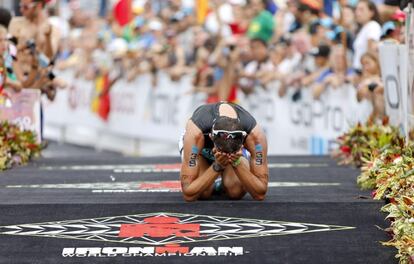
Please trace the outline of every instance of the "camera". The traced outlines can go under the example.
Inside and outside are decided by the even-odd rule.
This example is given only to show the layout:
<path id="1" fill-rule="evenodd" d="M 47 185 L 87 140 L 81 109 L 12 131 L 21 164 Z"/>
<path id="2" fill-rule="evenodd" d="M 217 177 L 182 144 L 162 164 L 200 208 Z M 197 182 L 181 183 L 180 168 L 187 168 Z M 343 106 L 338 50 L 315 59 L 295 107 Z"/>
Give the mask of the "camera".
<path id="1" fill-rule="evenodd" d="M 414 1 L 412 0 L 385 0 L 384 3 L 386 5 L 395 6 L 399 6 L 401 10 L 403 10 L 410 4 L 408 3 L 412 3 L 414 6 Z"/>
<path id="2" fill-rule="evenodd" d="M 56 75 L 51 71 L 49 71 L 47 75 L 48 79 L 52 81 L 56 78 Z"/>
<path id="3" fill-rule="evenodd" d="M 368 89 L 372 92 L 377 88 L 378 84 L 374 82 L 373 82 L 368 85 Z"/>
<path id="4" fill-rule="evenodd" d="M 36 44 L 34 40 L 32 39 L 31 39 L 27 41 L 26 44 L 26 49 L 29 49 L 32 55 L 34 55 L 36 51 Z"/>
<path id="5" fill-rule="evenodd" d="M 17 37 L 13 36 L 11 36 L 7 39 L 15 46 L 17 46 L 18 45 L 18 41 Z"/>
<path id="6" fill-rule="evenodd" d="M 46 67 L 50 66 L 50 62 L 51 63 L 49 59 L 45 54 L 41 53 L 39 53 L 37 57 L 38 61 L 38 64 L 43 68 L 48 68 Z"/>

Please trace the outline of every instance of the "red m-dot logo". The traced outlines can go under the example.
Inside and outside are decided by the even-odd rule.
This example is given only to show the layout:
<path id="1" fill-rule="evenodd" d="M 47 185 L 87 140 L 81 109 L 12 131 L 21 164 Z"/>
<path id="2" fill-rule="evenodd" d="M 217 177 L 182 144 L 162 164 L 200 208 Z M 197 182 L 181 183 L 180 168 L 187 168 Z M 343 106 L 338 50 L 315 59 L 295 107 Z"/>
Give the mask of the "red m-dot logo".
<path id="1" fill-rule="evenodd" d="M 200 224 L 181 224 L 179 218 L 164 216 L 156 217 L 145 218 L 144 221 L 146 223 L 136 224 L 122 224 L 118 236 L 123 238 L 130 237 L 141 237 L 164 238 L 173 236 L 178 237 L 200 237 Z"/>

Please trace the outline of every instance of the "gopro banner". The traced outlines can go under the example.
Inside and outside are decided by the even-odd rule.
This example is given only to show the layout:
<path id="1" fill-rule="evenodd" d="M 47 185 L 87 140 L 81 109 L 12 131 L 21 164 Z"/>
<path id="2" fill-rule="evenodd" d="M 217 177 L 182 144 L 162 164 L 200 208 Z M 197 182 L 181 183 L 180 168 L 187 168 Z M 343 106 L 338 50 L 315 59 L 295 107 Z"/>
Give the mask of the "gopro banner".
<path id="1" fill-rule="evenodd" d="M 287 94 L 282 97 L 278 97 L 278 84 L 274 83 L 265 88 L 257 87 L 254 93 L 246 98 L 240 98 L 241 104 L 256 118 L 258 122 L 265 130 L 268 140 L 270 153 L 281 154 L 304 154 L 323 155 L 327 154 L 336 147 L 336 138 L 347 130 L 350 126 L 359 122 L 365 122 L 372 110 L 367 102 L 358 103 L 356 99 L 356 92 L 354 87 L 350 85 L 345 85 L 338 88 L 328 87 L 320 99 L 314 101 L 310 89 L 302 88 L 299 100 L 292 100 L 295 89 L 289 89 Z M 361 113 L 359 116 L 354 113 Z"/>
<path id="2" fill-rule="evenodd" d="M 400 76 L 400 70 L 399 66 L 400 62 L 400 49 L 399 45 L 389 43 L 385 43 L 379 47 L 379 51 L 381 68 L 381 74 L 384 85 L 384 92 L 386 107 L 386 112 L 390 119 L 390 124 L 401 127 L 403 123 L 403 114 L 402 91 L 402 84 Z"/>
<path id="3" fill-rule="evenodd" d="M 37 142 L 41 142 L 41 131 L 40 108 L 40 90 L 32 89 L 25 89 L 18 93 L 11 90 L 5 90 L 5 92 L 0 95 L 0 120 L 6 120 L 18 125 L 21 129 L 25 130 L 29 130 L 35 132 L 37 138 Z"/>
<path id="4" fill-rule="evenodd" d="M 205 94 L 192 92 L 192 75 L 187 75 L 176 81 L 171 80 L 167 73 L 159 72 L 155 80 L 150 74 L 142 75 L 130 82 L 123 79 L 119 80 L 105 92 L 100 88 L 99 81 L 93 81 L 76 78 L 73 73 L 68 71 L 61 74 L 71 84 L 69 89 L 60 91 L 54 102 L 45 102 L 45 133 L 47 137 L 57 140 L 144 155 L 178 155 L 177 143 L 193 111 L 206 100 Z M 299 97 L 293 100 L 293 89 L 288 89 L 288 94 L 282 97 L 278 95 L 279 83 L 275 82 L 263 87 L 257 87 L 254 93 L 246 96 L 239 92 L 237 101 L 252 114 L 263 128 L 267 136 L 269 145 L 269 154 L 289 154 L 294 155 L 317 154 L 328 154 L 335 146 L 336 138 L 357 122 L 365 122 L 372 110 L 370 102 L 356 102 L 355 87 L 347 85 L 337 88 L 328 87 L 319 100 L 314 100 L 309 89 L 303 88 Z"/>
<path id="5" fill-rule="evenodd" d="M 408 47 L 408 105 L 408 116 L 409 128 L 412 129 L 414 128 L 414 8 L 411 4 L 411 8 L 408 9 L 408 12 L 406 24 L 406 38 Z"/>

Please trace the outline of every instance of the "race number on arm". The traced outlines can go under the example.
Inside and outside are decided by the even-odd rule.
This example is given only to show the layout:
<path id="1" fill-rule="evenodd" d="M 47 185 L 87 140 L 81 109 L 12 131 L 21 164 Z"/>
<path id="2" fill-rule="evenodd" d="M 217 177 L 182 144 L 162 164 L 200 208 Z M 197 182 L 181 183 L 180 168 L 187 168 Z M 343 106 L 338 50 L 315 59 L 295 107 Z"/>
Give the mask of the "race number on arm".
<path id="1" fill-rule="evenodd" d="M 200 152 L 204 145 L 204 136 L 200 129 L 198 129 L 192 121 L 189 121 L 186 128 L 186 132 L 184 136 L 183 159 L 181 167 L 180 177 L 183 195 L 186 201 L 193 201 L 198 199 L 202 194 L 205 191 L 213 184 L 219 173 L 213 170 L 211 166 L 200 175 Z"/>
<path id="2" fill-rule="evenodd" d="M 247 149 L 251 154 L 250 164 L 245 164 L 248 162 L 243 162 L 239 165 L 235 167 L 235 171 L 241 182 L 248 193 L 256 200 L 263 200 L 267 191 L 268 181 L 268 172 L 267 149 L 267 143 L 266 138 L 263 132 L 260 127 L 256 126 L 249 135 L 246 140 L 245 145 Z"/>

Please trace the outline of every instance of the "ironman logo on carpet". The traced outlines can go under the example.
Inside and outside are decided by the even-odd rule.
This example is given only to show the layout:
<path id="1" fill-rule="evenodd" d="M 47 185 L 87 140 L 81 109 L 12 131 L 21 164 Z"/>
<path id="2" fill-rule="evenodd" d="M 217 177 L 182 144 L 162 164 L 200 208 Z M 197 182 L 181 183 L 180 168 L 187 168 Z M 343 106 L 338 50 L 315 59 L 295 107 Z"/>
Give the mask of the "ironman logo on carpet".
<path id="1" fill-rule="evenodd" d="M 190 256 L 238 256 L 251 253 L 234 243 L 234 240 L 260 237 L 344 230 L 355 229 L 351 227 L 327 225 L 264 220 L 202 215 L 158 212 L 160 213 L 153 213 L 108 217 L 92 219 L 85 219 L 39 223 L 0 226 L 0 235 L 30 236 L 111 242 L 119 243 L 116 247 L 73 247 L 63 248 L 62 257 L 113 257 L 118 256 L 133 257 Z M 194 245 L 198 242 L 212 242 L 219 240 L 233 240 L 231 246 L 221 247 L 206 246 L 200 247 L 196 246 L 192 247 L 182 244 L 190 244 Z"/>

